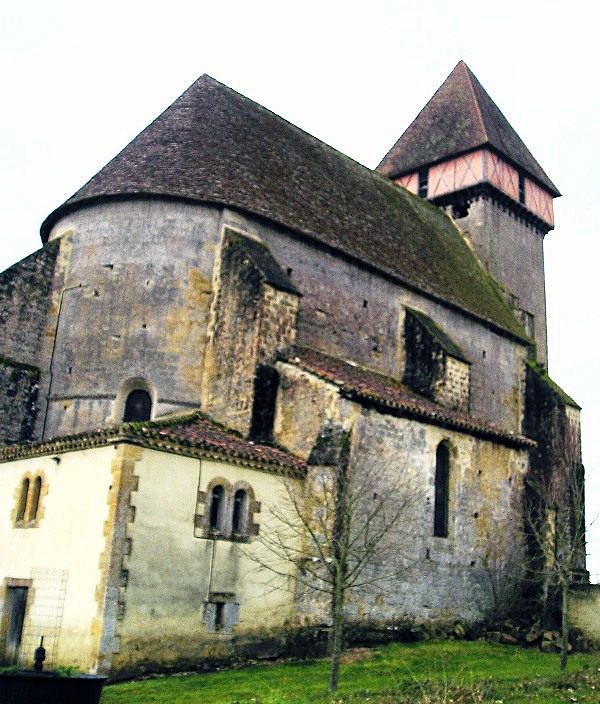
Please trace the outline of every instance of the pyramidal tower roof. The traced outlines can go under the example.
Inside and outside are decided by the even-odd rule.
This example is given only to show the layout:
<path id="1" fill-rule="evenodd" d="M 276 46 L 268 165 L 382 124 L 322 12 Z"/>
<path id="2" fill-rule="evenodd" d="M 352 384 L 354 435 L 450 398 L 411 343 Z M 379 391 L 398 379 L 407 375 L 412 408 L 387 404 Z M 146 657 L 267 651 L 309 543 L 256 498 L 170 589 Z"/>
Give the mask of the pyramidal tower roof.
<path id="1" fill-rule="evenodd" d="M 456 306 L 521 338 L 524 333 L 514 316 L 450 219 L 433 205 L 395 185 L 388 178 L 360 164 L 249 99 L 206 75 L 201 77 L 67 201 L 48 216 L 40 229 L 45 242 L 53 226 L 71 211 L 109 201 L 125 201 L 137 198 L 159 198 L 229 207 L 273 222 L 320 246 L 351 257 L 422 292 Z"/>
<path id="2" fill-rule="evenodd" d="M 554 196 L 561 195 L 558 190 L 536 160 L 465 62 L 461 60 L 411 124 L 377 167 L 378 171 L 391 178 L 472 150 L 478 147 L 488 145 L 525 171 Z"/>

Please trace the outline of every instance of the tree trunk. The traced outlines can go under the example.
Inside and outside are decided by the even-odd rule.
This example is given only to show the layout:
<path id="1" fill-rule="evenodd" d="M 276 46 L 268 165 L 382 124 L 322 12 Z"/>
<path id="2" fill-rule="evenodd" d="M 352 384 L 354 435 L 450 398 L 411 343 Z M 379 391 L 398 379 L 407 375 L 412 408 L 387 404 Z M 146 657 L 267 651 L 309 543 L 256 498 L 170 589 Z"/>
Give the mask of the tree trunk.
<path id="1" fill-rule="evenodd" d="M 344 591 L 341 584 L 335 584 L 332 596 L 332 627 L 330 653 L 331 661 L 329 691 L 335 692 L 338 686 L 340 661 L 343 648 L 344 628 Z"/>
<path id="2" fill-rule="evenodd" d="M 347 495 L 348 467 L 350 444 L 349 434 L 345 434 L 342 439 L 337 464 L 335 478 L 335 495 L 332 537 L 332 548 L 334 564 L 334 570 L 331 597 L 332 635 L 330 651 L 331 661 L 331 669 L 329 691 L 336 692 L 338 683 L 340 659 L 343 647 L 344 623 L 344 606 L 347 572 L 347 546 L 349 534 L 350 520 Z"/>
<path id="3" fill-rule="evenodd" d="M 561 641 L 560 664 L 560 670 L 564 670 L 567 664 L 568 650 L 568 593 L 569 585 L 567 580 L 563 579 L 561 585 Z"/>

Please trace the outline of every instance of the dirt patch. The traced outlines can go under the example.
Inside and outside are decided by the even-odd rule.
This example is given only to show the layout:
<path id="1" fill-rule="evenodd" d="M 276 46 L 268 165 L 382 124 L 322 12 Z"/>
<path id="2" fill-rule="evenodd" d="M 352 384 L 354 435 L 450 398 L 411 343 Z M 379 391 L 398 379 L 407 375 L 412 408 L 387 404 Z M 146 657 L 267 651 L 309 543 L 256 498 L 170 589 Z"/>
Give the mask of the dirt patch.
<path id="1" fill-rule="evenodd" d="M 373 652 L 373 648 L 360 647 L 352 648 L 345 651 L 344 652 L 341 657 L 341 663 L 346 664 L 358 661 L 370 656 Z"/>

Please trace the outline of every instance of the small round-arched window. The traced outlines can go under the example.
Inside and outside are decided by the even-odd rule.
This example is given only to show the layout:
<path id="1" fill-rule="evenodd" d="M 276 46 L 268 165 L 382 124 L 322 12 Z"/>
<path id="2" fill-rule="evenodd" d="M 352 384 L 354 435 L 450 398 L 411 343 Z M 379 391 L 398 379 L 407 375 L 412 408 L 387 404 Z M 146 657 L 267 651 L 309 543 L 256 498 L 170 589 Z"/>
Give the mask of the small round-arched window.
<path id="1" fill-rule="evenodd" d="M 220 530 L 222 522 L 222 518 L 224 498 L 224 488 L 221 484 L 213 487 L 211 494 L 209 510 L 209 528 L 212 530 Z"/>
<path id="2" fill-rule="evenodd" d="M 140 389 L 135 389 L 128 394 L 126 401 L 123 420 L 126 422 L 149 420 L 151 418 L 152 402 L 150 395 L 147 391 Z"/>
<path id="3" fill-rule="evenodd" d="M 240 489 L 235 492 L 233 504 L 232 523 L 232 532 L 236 534 L 243 534 L 245 530 L 248 496 L 246 490 Z"/>

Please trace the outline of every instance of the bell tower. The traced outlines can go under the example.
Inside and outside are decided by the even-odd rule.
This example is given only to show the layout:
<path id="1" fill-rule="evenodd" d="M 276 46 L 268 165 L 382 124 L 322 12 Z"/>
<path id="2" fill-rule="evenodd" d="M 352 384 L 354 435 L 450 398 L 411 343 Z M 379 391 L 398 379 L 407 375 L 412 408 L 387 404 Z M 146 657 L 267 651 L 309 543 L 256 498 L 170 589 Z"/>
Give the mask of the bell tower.
<path id="1" fill-rule="evenodd" d="M 510 292 L 513 306 L 528 334 L 535 341 L 538 361 L 547 364 L 546 317 L 543 244 L 544 235 L 554 227 L 553 201 L 560 193 L 466 64 L 461 60 L 445 81 L 380 163 L 378 171 L 403 187 L 445 209 L 470 240 L 481 262 Z"/>

